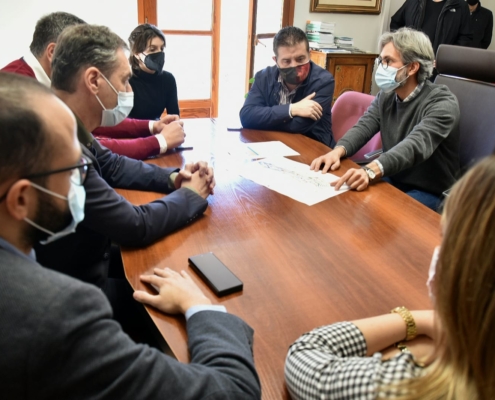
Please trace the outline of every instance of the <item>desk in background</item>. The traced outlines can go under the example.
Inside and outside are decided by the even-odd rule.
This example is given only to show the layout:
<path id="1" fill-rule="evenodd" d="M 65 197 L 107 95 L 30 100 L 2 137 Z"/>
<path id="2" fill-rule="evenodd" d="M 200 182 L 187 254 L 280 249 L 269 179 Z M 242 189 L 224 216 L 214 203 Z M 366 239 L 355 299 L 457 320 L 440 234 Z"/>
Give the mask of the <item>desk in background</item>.
<path id="1" fill-rule="evenodd" d="M 247 180 L 228 170 L 228 161 L 224 155 L 231 144 L 237 142 L 280 140 L 302 154 L 291 159 L 309 164 L 314 158 L 327 152 L 329 148 L 302 135 L 250 130 L 229 133 L 217 120 L 201 119 L 184 121 L 188 140 L 194 144 L 194 150 L 174 153 L 149 161 L 162 166 L 181 166 L 188 161 L 207 160 L 214 166 L 217 184 L 214 195 L 209 197 L 209 207 L 202 218 L 144 249 L 123 249 L 122 253 L 126 276 L 134 289 L 143 289 L 138 276 L 157 267 L 169 267 L 176 270 L 186 269 L 212 301 L 226 306 L 228 311 L 241 317 L 255 329 L 254 358 L 261 380 L 264 399 L 289 398 L 284 383 L 284 362 L 289 345 L 302 334 L 318 326 L 344 320 L 351 320 L 386 313 L 395 306 L 403 305 L 411 309 L 431 308 L 425 283 L 433 248 L 440 243 L 439 224 L 440 216 L 386 183 L 379 183 L 363 192 L 348 192 L 310 207 Z M 244 283 L 244 291 L 218 299 L 188 266 L 188 256 L 213 251 Z M 147 306 L 148 312 L 179 361 L 188 362 L 187 339 L 184 317 L 166 316 Z M 161 194 L 121 190 L 122 194 L 134 204 L 142 204 L 160 198 Z M 337 175 L 356 165 L 345 159 Z"/>
<path id="2" fill-rule="evenodd" d="M 367 53 L 326 53 L 312 50 L 310 53 L 311 60 L 316 64 L 323 68 L 327 69 L 334 76 L 335 84 L 334 95 L 332 105 L 341 94 L 348 91 L 355 91 L 368 94 L 371 93 L 372 78 L 375 60 L 379 54 Z"/>

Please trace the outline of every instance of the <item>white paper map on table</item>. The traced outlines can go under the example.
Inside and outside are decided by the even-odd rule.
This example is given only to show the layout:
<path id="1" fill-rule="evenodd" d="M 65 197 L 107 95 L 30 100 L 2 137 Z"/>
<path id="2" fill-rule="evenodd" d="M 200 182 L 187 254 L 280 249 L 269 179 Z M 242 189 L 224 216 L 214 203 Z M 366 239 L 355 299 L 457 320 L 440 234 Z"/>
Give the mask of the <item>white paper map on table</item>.
<path id="1" fill-rule="evenodd" d="M 252 181 L 307 205 L 313 205 L 327 199 L 345 192 L 349 189 L 347 185 L 343 185 L 339 190 L 335 190 L 329 183 L 339 179 L 339 177 L 329 173 L 324 174 L 310 170 L 308 165 L 281 157 L 274 157 L 251 162 L 245 165 L 240 172 L 241 176 Z"/>
<path id="2" fill-rule="evenodd" d="M 245 159 L 257 159 L 269 157 L 284 157 L 301 155 L 299 153 L 280 141 L 269 141 L 265 142 L 261 142 L 243 143 L 229 150 L 229 153 L 234 156 L 238 156 Z"/>

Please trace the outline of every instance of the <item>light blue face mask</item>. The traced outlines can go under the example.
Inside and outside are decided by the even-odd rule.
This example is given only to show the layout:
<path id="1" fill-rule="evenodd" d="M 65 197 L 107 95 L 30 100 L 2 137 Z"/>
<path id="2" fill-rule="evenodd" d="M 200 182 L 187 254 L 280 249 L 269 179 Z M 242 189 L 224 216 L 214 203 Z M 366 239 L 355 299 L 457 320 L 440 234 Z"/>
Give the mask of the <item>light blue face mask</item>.
<path id="1" fill-rule="evenodd" d="M 75 232 L 77 226 L 84 218 L 84 209 L 86 194 L 84 187 L 80 185 L 74 184 L 72 181 L 67 197 L 51 191 L 32 182 L 31 183 L 32 186 L 37 189 L 51 195 L 64 200 L 67 200 L 72 217 L 71 223 L 61 231 L 57 232 L 52 232 L 47 229 L 42 227 L 31 220 L 27 218 L 24 219 L 26 222 L 38 229 L 48 234 L 50 236 L 45 240 L 39 242 L 44 245 L 48 244 Z"/>
<path id="2" fill-rule="evenodd" d="M 396 81 L 396 76 L 398 72 L 403 68 L 407 66 L 407 64 L 399 68 L 394 68 L 396 67 L 389 66 L 385 69 L 381 63 L 379 63 L 375 75 L 375 81 L 378 87 L 383 91 L 387 93 L 399 87 L 402 83 L 406 81 L 409 76 L 408 76 L 403 80 L 399 82 Z"/>
<path id="3" fill-rule="evenodd" d="M 118 102 L 117 106 L 113 109 L 107 110 L 97 95 L 95 95 L 98 101 L 103 109 L 102 118 L 100 126 L 105 127 L 109 127 L 117 125 L 123 121 L 128 116 L 131 111 L 133 107 L 134 93 L 132 92 L 118 92 L 106 77 L 102 73 L 102 76 L 118 97 Z"/>

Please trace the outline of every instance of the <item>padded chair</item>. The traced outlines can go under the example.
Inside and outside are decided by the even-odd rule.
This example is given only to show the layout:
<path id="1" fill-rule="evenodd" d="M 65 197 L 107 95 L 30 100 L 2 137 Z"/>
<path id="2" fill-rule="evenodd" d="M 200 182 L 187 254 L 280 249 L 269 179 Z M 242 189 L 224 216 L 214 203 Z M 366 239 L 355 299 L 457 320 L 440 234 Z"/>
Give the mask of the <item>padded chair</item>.
<path id="1" fill-rule="evenodd" d="M 460 155 L 461 171 L 463 172 L 480 159 L 492 153 L 495 149 L 495 51 L 449 45 L 440 45 L 437 52 L 436 61 L 436 67 L 439 74 L 435 80 L 435 84 L 445 84 L 458 99 L 460 110 Z"/>
<path id="2" fill-rule="evenodd" d="M 373 100 L 375 96 L 353 91 L 348 91 L 339 96 L 332 108 L 332 130 L 336 143 L 350 128 L 354 126 L 359 119 L 365 112 Z M 367 163 L 373 160 L 371 158 L 366 160 L 365 155 L 381 149 L 382 145 L 380 131 L 354 155 L 350 158 L 354 161 L 360 163 Z"/>

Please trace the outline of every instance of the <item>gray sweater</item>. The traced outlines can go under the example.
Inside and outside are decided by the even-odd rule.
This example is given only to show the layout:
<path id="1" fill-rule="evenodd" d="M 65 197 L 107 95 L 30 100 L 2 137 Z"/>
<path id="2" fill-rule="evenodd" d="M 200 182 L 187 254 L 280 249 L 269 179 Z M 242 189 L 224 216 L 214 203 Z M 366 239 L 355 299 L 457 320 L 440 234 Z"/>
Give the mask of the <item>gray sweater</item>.
<path id="1" fill-rule="evenodd" d="M 380 131 L 383 145 L 383 153 L 378 159 L 384 167 L 384 176 L 390 176 L 395 182 L 438 195 L 453 185 L 459 172 L 459 121 L 460 113 L 457 99 L 445 85 L 436 85 L 427 81 L 418 95 L 409 102 L 399 102 L 394 91 L 389 93 L 379 92 L 370 106 L 354 127 L 349 130 L 337 144 L 346 147 L 348 157 L 352 156 L 375 134 Z"/>

